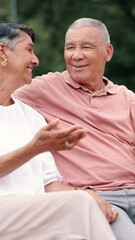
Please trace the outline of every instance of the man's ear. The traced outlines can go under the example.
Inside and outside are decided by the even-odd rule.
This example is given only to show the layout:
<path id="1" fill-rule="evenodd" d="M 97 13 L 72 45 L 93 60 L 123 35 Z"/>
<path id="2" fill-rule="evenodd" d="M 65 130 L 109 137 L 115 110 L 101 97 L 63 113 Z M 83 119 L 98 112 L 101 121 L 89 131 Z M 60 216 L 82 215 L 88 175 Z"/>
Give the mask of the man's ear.
<path id="1" fill-rule="evenodd" d="M 107 48 L 107 53 L 106 62 L 109 62 L 111 59 L 113 55 L 114 50 L 112 45 L 110 43 Z"/>

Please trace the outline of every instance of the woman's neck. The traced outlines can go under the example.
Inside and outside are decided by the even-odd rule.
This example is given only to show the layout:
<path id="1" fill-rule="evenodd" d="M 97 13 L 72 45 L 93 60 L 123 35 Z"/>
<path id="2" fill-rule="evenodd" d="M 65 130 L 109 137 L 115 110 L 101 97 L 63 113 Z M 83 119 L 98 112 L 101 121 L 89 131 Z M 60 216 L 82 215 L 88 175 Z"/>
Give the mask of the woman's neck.
<path id="1" fill-rule="evenodd" d="M 11 92 L 10 94 L 6 92 L 4 88 L 1 88 L 0 91 L 0 105 L 4 106 L 8 106 L 13 104 L 14 102 L 12 98 L 11 97 Z"/>

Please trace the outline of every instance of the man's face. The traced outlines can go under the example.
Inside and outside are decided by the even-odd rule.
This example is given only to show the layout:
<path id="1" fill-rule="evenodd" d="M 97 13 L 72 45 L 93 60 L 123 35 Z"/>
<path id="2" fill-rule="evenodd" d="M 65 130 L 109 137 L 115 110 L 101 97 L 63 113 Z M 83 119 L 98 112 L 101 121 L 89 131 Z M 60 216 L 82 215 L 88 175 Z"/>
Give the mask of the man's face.
<path id="1" fill-rule="evenodd" d="M 81 27 L 79 28 L 71 29 L 67 32 L 65 41 L 65 45 L 64 56 L 68 72 L 71 78 L 76 82 L 88 85 L 89 83 L 97 80 L 98 82 L 103 77 L 105 65 L 108 60 L 109 62 L 112 56 L 113 50 L 113 49 L 111 44 L 106 44 L 108 43 L 104 40 L 99 31 L 96 27 Z"/>

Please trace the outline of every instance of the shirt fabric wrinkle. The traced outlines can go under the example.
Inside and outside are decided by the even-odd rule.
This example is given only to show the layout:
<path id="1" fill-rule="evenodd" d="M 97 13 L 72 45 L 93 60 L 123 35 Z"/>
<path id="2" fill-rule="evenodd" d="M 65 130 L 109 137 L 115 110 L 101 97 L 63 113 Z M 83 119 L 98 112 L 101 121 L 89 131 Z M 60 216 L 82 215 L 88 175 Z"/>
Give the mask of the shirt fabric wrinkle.
<path id="1" fill-rule="evenodd" d="M 54 153 L 54 157 L 59 170 L 64 177 L 64 183 L 76 186 L 93 185 L 96 190 L 112 190 L 124 188 L 134 188 L 135 182 L 135 132 L 134 128 L 135 124 L 134 115 L 134 110 L 135 94 L 124 86 L 119 86 L 104 77 L 107 84 L 104 88 L 92 96 L 91 101 L 90 100 L 91 93 L 85 89 L 82 89 L 80 84 L 73 82 L 70 78 L 67 71 L 61 72 L 50 73 L 35 78 L 30 86 L 24 87 L 19 89 L 16 94 L 16 97 L 28 103 L 39 111 L 45 118 L 47 122 L 56 117 L 60 119 L 58 129 L 68 127 L 74 124 L 78 124 L 88 130 L 87 136 L 81 140 L 79 142 L 71 151 L 62 151 Z M 37 86 L 38 98 L 40 107 L 36 108 L 32 93 L 35 86 Z"/>

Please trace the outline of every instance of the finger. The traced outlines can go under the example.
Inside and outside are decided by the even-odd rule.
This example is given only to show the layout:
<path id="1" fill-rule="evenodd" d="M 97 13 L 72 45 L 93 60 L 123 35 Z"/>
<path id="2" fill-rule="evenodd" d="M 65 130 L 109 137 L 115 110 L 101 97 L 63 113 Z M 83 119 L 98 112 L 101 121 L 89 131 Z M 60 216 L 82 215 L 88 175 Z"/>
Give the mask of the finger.
<path id="1" fill-rule="evenodd" d="M 114 222 L 118 216 L 118 214 L 119 214 L 117 210 L 112 210 L 112 213 L 110 217 L 109 222 L 110 223 Z"/>
<path id="2" fill-rule="evenodd" d="M 65 129 L 68 134 L 73 133 L 71 132 L 75 132 L 79 130 L 87 131 L 85 130 L 81 127 L 77 125 L 74 125 Z"/>
<path id="3" fill-rule="evenodd" d="M 67 142 L 65 142 L 69 144 L 64 145 L 65 147 L 64 148 L 65 150 L 69 150 L 73 148 L 78 142 L 79 141 L 75 141 L 71 143 Z"/>
<path id="4" fill-rule="evenodd" d="M 57 118 L 49 122 L 45 129 L 47 130 L 51 130 L 55 128 L 58 124 L 59 123 L 59 119 Z"/>
<path id="5" fill-rule="evenodd" d="M 69 128 L 71 129 L 67 128 L 69 129 L 58 130 L 59 137 L 63 139 L 63 140 L 66 139 L 64 140 L 71 142 L 72 144 L 72 142 L 81 138 L 85 136 L 86 136 L 87 131 L 77 126 L 75 126 L 73 127 Z"/>
<path id="6" fill-rule="evenodd" d="M 118 215 L 118 210 L 117 209 L 113 209 L 115 208 L 109 205 L 108 208 L 107 214 L 107 218 L 109 223 L 113 222 L 117 217 Z"/>
<path id="7" fill-rule="evenodd" d="M 80 130 L 77 130 L 71 133 L 68 138 L 68 141 L 72 143 L 74 141 L 82 138 L 86 136 L 87 132 L 87 131 L 83 129 L 78 129 Z"/>
<path id="8" fill-rule="evenodd" d="M 80 129 L 81 130 L 78 130 L 74 133 L 72 134 L 71 132 L 70 137 L 69 135 L 67 139 L 66 137 L 66 142 L 65 140 L 64 144 L 66 148 L 66 149 L 70 149 L 75 145 L 77 144 L 80 139 L 86 136 L 86 132 L 84 130 Z"/>

